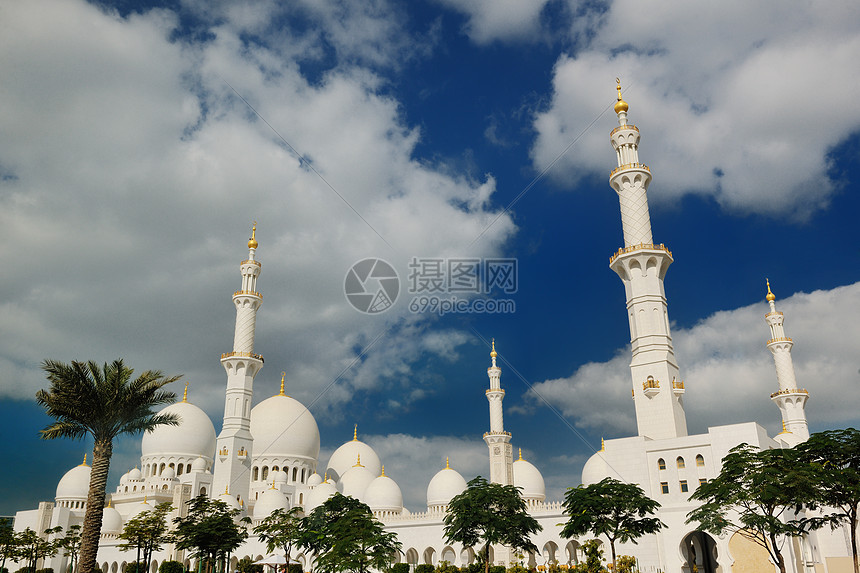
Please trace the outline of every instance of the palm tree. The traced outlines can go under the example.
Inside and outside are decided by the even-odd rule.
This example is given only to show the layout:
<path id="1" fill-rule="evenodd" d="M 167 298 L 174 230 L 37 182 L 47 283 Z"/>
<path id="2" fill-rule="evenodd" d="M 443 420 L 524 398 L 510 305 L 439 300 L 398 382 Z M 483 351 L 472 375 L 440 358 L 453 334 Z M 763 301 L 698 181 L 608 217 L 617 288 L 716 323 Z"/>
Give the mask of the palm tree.
<path id="1" fill-rule="evenodd" d="M 125 367 L 122 359 L 100 367 L 94 361 L 65 363 L 47 360 L 41 365 L 51 386 L 49 390 L 39 390 L 36 395 L 37 403 L 45 407 L 47 414 L 56 420 L 41 431 L 42 439 L 68 438 L 81 439 L 90 434 L 94 441 L 92 467 L 85 515 L 81 539 L 79 569 L 82 573 L 93 573 L 96 569 L 96 559 L 101 529 L 107 479 L 114 438 L 124 434 L 136 434 L 151 430 L 160 424 L 177 425 L 180 419 L 174 414 L 157 414 L 152 411 L 154 407 L 175 402 L 175 393 L 162 390 L 165 385 L 178 380 L 180 376 L 166 377 L 159 371 L 146 371 L 132 381 L 133 369 Z"/>

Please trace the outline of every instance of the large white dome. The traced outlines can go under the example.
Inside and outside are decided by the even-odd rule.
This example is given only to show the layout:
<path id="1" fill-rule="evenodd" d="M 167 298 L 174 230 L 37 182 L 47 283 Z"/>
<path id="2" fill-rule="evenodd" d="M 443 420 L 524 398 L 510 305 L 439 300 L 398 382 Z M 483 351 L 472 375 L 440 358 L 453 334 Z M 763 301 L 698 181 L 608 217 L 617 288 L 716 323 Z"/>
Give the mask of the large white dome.
<path id="1" fill-rule="evenodd" d="M 118 510 L 111 506 L 103 508 L 102 526 L 101 531 L 102 534 L 112 534 L 114 535 L 122 533 L 123 529 L 123 522 L 122 517 Z"/>
<path id="2" fill-rule="evenodd" d="M 278 509 L 289 509 L 289 503 L 286 497 L 281 491 L 271 488 L 262 493 L 256 501 L 253 512 L 254 520 L 260 520 L 266 518 L 274 511 Z"/>
<path id="3" fill-rule="evenodd" d="M 373 482 L 376 476 L 363 465 L 355 465 L 342 475 L 341 482 L 343 495 L 348 496 L 364 501 L 366 491 L 371 482 Z"/>
<path id="4" fill-rule="evenodd" d="M 608 476 L 608 465 L 604 459 L 605 452 L 601 450 L 592 455 L 587 461 L 583 467 L 581 480 L 583 485 L 590 485 L 600 481 Z"/>
<path id="5" fill-rule="evenodd" d="M 467 484 L 465 480 L 456 470 L 447 467 L 438 472 L 431 480 L 427 489 L 427 503 L 429 507 L 448 505 L 451 499 L 462 492 L 467 488 Z"/>
<path id="6" fill-rule="evenodd" d="M 195 458 L 201 456 L 212 459 L 216 445 L 216 439 L 214 427 L 211 421 L 202 409 L 188 402 L 183 401 L 171 405 L 158 412 L 162 414 L 176 414 L 179 418 L 179 425 L 175 426 L 163 425 L 158 426 L 151 432 L 144 433 L 141 446 L 142 452 L 142 457 L 171 455 Z"/>
<path id="7" fill-rule="evenodd" d="M 365 492 L 365 501 L 372 511 L 391 511 L 398 512 L 402 509 L 403 503 L 403 499 L 401 490 L 395 481 L 389 477 L 383 474 L 375 478 L 368 486 Z"/>
<path id="8" fill-rule="evenodd" d="M 280 457 L 298 457 L 316 461 L 319 455 L 320 443 L 320 435 L 316 421 L 308 409 L 298 401 L 285 395 L 277 395 L 263 401 L 253 408 L 251 412 L 250 430 L 254 441 L 253 457 L 269 456 Z"/>
<path id="9" fill-rule="evenodd" d="M 521 488 L 522 497 L 526 499 L 533 499 L 541 501 L 545 500 L 545 482 L 539 470 L 532 464 L 521 457 L 513 463 L 513 477 L 514 485 Z"/>
<path id="10" fill-rule="evenodd" d="M 358 462 L 360 456 L 360 463 L 367 468 L 373 476 L 378 476 L 381 472 L 381 462 L 375 451 L 367 444 L 357 439 L 357 435 L 354 434 L 353 440 L 341 445 L 332 455 L 328 463 L 326 472 L 330 478 L 338 481 Z"/>
<path id="11" fill-rule="evenodd" d="M 58 483 L 56 491 L 56 500 L 86 500 L 88 495 L 91 472 L 91 467 L 84 463 L 69 470 L 64 475 Z"/>
<path id="12" fill-rule="evenodd" d="M 308 494 L 304 506 L 305 514 L 309 514 L 312 510 L 321 505 L 337 492 L 335 485 L 330 481 L 325 481 L 313 487 L 313 488 Z"/>

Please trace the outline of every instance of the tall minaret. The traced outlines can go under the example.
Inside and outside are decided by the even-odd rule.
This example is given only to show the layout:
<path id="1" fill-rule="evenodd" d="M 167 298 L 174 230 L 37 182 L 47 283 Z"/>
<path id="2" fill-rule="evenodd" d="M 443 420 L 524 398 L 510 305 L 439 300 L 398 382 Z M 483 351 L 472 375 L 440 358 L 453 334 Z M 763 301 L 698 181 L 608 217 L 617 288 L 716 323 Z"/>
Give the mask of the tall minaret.
<path id="1" fill-rule="evenodd" d="M 624 282 L 631 336 L 632 360 L 630 365 L 639 435 L 655 439 L 667 438 L 688 435 L 683 402 L 684 384 L 680 379 L 671 339 L 663 280 L 666 272 L 673 259 L 670 251 L 662 244 L 653 244 L 647 198 L 647 190 L 652 174 L 647 166 L 639 162 L 638 147 L 640 136 L 638 128 L 627 123 L 628 104 L 622 99 L 619 80 L 617 102 L 614 107 L 620 125 L 611 132 L 611 143 L 617 154 L 618 167 L 611 172 L 610 184 L 619 196 L 625 247 L 618 250 L 610 259 L 610 266 Z"/>
<path id="2" fill-rule="evenodd" d="M 249 258 L 241 263 L 242 288 L 234 293 L 233 300 L 236 310 L 236 318 L 233 351 L 221 355 L 221 362 L 227 372 L 227 383 L 223 426 L 217 440 L 212 496 L 228 491 L 246 501 L 249 497 L 252 438 L 250 431 L 250 417 L 254 378 L 263 365 L 263 357 L 253 352 L 254 346 L 256 314 L 262 302 L 262 295 L 256 291 L 256 283 L 261 271 L 261 265 L 255 258 L 258 243 L 255 238 L 256 222 L 252 229 L 252 236 L 248 243 Z"/>
<path id="3" fill-rule="evenodd" d="M 513 465 L 511 439 L 511 434 L 503 429 L 503 411 L 502 404 L 505 392 L 500 385 L 501 368 L 496 365 L 497 354 L 493 339 L 491 354 L 492 365 L 488 370 L 488 375 L 490 382 L 490 388 L 485 392 L 489 402 L 490 422 L 490 431 L 485 433 L 483 437 L 489 448 L 490 470 L 490 482 L 505 485 L 513 485 Z"/>
<path id="4" fill-rule="evenodd" d="M 767 279 L 767 287 L 768 291 L 766 297 L 770 307 L 770 312 L 765 315 L 765 319 L 770 329 L 771 336 L 766 345 L 773 355 L 779 388 L 777 392 L 771 394 L 772 401 L 779 407 L 782 417 L 784 431 L 791 433 L 799 441 L 805 441 L 810 437 L 805 412 L 805 405 L 808 399 L 808 391 L 804 389 L 798 389 L 791 354 L 793 343 L 792 339 L 785 336 L 783 325 L 784 319 L 783 313 L 776 310 L 774 295 Z"/>

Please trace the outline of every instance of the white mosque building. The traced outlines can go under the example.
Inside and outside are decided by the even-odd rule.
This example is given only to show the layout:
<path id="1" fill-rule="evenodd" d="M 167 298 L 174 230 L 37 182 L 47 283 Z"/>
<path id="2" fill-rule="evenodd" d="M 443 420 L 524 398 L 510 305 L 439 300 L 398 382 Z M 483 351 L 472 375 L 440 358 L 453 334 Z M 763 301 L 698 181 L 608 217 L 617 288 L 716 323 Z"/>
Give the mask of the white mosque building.
<path id="1" fill-rule="evenodd" d="M 283 376 L 280 393 L 253 406 L 253 382 L 264 361 L 254 350 L 255 322 L 262 298 L 256 287 L 261 271 L 254 228 L 247 259 L 240 264 L 242 285 L 234 295 L 236 321 L 233 350 L 220 356 L 227 378 L 222 430 L 217 437 L 210 417 L 185 397 L 163 411 L 179 415 L 179 426 L 162 426 L 142 438 L 140 466 L 123 474 L 105 509 L 98 561 L 103 573 L 122 573 L 134 553 L 120 551 L 117 536 L 127 520 L 163 501 L 172 502 L 177 516 L 190 498 L 203 494 L 223 501 L 257 523 L 278 508 L 300 507 L 307 513 L 338 491 L 362 500 L 403 545 L 400 560 L 411 564 L 447 562 L 459 566 L 475 561 L 474 549 L 444 543 L 442 520 L 450 500 L 467 487 L 462 475 L 447 465 L 428 480 L 426 509 L 406 510 L 399 485 L 386 474 L 379 455 L 357 436 L 337 448 L 324 466 L 319 463 L 320 435 L 315 418 L 304 405 L 284 393 Z M 768 283 L 768 346 L 775 360 L 778 388 L 770 397 L 781 410 L 784 431 L 772 438 L 755 422 L 714 427 L 700 435 L 688 435 L 684 406 L 685 387 L 674 354 L 663 281 L 673 257 L 668 248 L 653 241 L 646 196 L 652 173 L 638 158 L 639 130 L 627 121 L 628 106 L 619 89 L 615 109 L 619 125 L 610 133 L 618 164 L 609 181 L 619 197 L 625 245 L 610 258 L 610 266 L 624 283 L 632 346 L 631 377 L 638 432 L 635 436 L 610 440 L 584 464 L 581 481 L 586 485 L 610 477 L 637 484 L 661 505 L 658 516 L 668 526 L 659 533 L 642 538 L 637 545 L 620 545 L 617 553 L 637 556 L 640 572 L 720 573 L 776 570 L 764 551 L 736 534 L 716 538 L 685 523 L 687 513 L 694 507 L 687 499 L 698 484 L 719 474 L 721 458 L 733 447 L 744 442 L 763 448 L 791 447 L 809 437 L 804 408 L 809 394 L 796 383 L 790 353 L 793 343 L 783 330 L 783 313 L 778 312 Z M 580 541 L 561 538 L 560 525 L 565 519 L 560 501 L 547 501 L 541 471 L 520 456 L 514 461 L 511 433 L 504 431 L 501 378 L 494 344 L 488 371 L 489 431 L 482 436 L 488 447 L 490 481 L 519 486 L 531 512 L 544 529 L 532 538 L 540 553 L 525 556 L 524 565 L 572 564 L 581 559 Z M 68 471 L 58 483 L 55 500 L 16 514 L 15 530 L 82 524 L 91 469 L 84 463 Z M 788 570 L 797 573 L 852 571 L 850 549 L 843 531 L 822 531 L 788 545 L 785 552 Z M 265 556 L 265 548 L 253 535 L 231 558 Z M 169 547 L 154 555 L 152 573 L 163 560 L 178 560 L 193 566 L 183 553 Z M 520 560 L 504 547 L 493 547 L 492 561 L 505 564 Z M 44 565 L 64 572 L 68 560 L 60 554 Z M 310 570 L 309 559 L 298 550 L 292 556 Z"/>

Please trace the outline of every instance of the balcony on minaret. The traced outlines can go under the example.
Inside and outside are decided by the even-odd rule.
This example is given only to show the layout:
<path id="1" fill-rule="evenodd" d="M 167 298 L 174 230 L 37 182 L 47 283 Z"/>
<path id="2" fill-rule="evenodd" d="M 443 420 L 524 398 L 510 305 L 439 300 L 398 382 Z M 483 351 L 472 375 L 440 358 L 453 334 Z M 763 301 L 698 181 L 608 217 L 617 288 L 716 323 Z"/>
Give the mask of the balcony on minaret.
<path id="1" fill-rule="evenodd" d="M 219 457 L 219 459 L 223 461 L 225 459 L 226 459 L 229 454 L 229 449 L 225 446 L 220 449 L 218 453 Z"/>
<path id="2" fill-rule="evenodd" d="M 247 456 L 247 451 L 244 447 L 240 447 L 238 451 L 237 452 L 237 457 L 240 459 L 245 459 Z"/>
<path id="3" fill-rule="evenodd" d="M 681 395 L 685 393 L 685 386 L 684 381 L 677 381 L 673 378 L 672 385 L 674 394 L 677 396 Z"/>
<path id="4" fill-rule="evenodd" d="M 773 399 L 781 396 L 798 395 L 804 395 L 808 397 L 808 390 L 795 388 L 780 390 L 776 392 L 771 394 L 771 399 Z"/>
<path id="5" fill-rule="evenodd" d="M 619 248 L 610 258 L 610 267 L 616 259 L 621 255 L 641 250 L 659 250 L 665 252 L 672 259 L 672 252 L 662 243 L 660 244 L 638 244 L 627 247 Z"/>
<path id="6" fill-rule="evenodd" d="M 643 390 L 646 396 L 650 398 L 658 394 L 660 390 L 660 385 L 659 381 L 653 378 L 653 376 L 649 376 L 644 383 L 643 381 Z"/>

